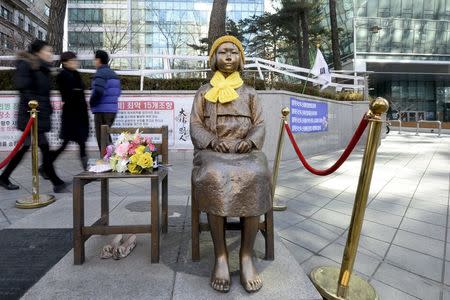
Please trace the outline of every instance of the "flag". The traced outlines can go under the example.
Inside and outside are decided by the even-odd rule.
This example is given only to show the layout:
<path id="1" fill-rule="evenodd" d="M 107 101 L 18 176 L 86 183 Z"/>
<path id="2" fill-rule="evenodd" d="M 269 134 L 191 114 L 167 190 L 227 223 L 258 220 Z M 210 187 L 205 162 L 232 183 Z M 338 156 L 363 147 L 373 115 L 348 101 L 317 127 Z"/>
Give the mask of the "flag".
<path id="1" fill-rule="evenodd" d="M 312 66 L 311 73 L 314 75 L 318 78 L 321 83 L 322 87 L 321 89 L 323 89 L 327 87 L 331 82 L 331 75 L 329 71 L 328 66 L 320 49 L 317 49 L 316 56 L 313 67 Z"/>

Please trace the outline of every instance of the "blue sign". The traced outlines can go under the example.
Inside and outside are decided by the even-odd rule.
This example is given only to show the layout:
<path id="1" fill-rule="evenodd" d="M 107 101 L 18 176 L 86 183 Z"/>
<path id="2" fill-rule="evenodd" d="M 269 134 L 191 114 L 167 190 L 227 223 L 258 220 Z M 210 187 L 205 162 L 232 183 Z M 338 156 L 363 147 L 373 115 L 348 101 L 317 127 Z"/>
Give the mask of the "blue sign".
<path id="1" fill-rule="evenodd" d="M 292 97 L 290 99 L 290 123 L 291 129 L 293 133 L 297 133 L 320 132 L 327 131 L 328 125 L 328 104 L 320 102 L 302 100 Z"/>

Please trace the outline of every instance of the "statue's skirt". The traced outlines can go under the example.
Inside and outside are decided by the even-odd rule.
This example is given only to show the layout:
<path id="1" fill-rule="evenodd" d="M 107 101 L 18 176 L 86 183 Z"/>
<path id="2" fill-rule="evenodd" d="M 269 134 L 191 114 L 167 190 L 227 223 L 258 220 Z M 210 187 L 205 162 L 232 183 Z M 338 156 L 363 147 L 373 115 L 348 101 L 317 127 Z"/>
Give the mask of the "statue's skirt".
<path id="1" fill-rule="evenodd" d="M 197 150 L 194 156 L 192 175 L 192 182 L 193 194 L 199 205 L 199 210 L 219 216 L 238 217 L 258 216 L 267 212 L 272 206 L 271 192 L 272 188 L 271 179 L 271 175 L 265 154 L 260 151 L 253 151 L 247 154 L 227 153 L 221 153 L 208 150 Z"/>

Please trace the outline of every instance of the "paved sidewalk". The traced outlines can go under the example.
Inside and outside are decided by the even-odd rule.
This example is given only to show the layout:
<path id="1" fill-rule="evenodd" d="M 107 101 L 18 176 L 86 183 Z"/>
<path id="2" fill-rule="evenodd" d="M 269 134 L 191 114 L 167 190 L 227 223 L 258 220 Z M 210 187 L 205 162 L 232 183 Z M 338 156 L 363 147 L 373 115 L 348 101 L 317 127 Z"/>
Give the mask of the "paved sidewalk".
<path id="1" fill-rule="evenodd" d="M 387 136 L 379 149 L 355 269 L 356 273 L 368 279 L 375 287 L 381 299 L 450 299 L 450 255 L 447 250 L 450 242 L 448 231 L 449 184 L 450 166 L 450 138 L 447 134 L 438 139 L 435 134 L 422 134 L 418 137 L 408 133 L 400 135 L 394 132 Z M 361 163 L 362 149 L 358 149 L 336 173 L 326 177 L 319 177 L 306 172 L 296 160 L 282 162 L 276 195 L 288 204 L 288 211 L 275 213 L 276 229 L 283 243 L 307 273 L 314 267 L 324 265 L 338 265 L 341 261 Z M 19 191 L 0 191 L 0 228 L 71 228 L 71 193 L 60 194 L 56 203 L 38 210 L 16 210 L 13 201 L 29 192 L 31 185 L 28 157 L 14 175 L 13 180 L 22 186 Z M 178 160 L 173 162 L 170 180 L 169 213 L 174 215 L 169 220 L 169 232 L 184 228 L 184 233 L 189 232 L 190 161 Z M 118 181 L 111 185 L 111 206 L 115 219 L 139 218 L 142 212 L 133 208 L 137 200 L 144 201 L 145 185 L 132 182 Z M 58 171 L 67 182 L 81 169 L 73 153 L 66 153 L 57 163 Z M 315 168 L 327 167 L 338 158 L 340 152 L 334 152 L 307 158 Z M 50 287 L 54 282 L 42 280 L 29 291 L 33 296 L 41 288 Z M 97 260 L 86 269 L 98 268 L 99 272 L 106 271 L 102 261 Z M 87 218 L 93 219 L 99 210 L 98 203 L 87 212 Z M 54 277 L 63 262 L 72 258 L 69 253 L 49 274 Z M 41 192 L 51 192 L 51 187 L 46 181 L 42 181 Z M 136 256 L 145 255 L 139 246 L 132 255 Z M 99 196 L 93 187 L 90 196 L 94 198 Z M 162 290 L 155 290 L 155 295 L 163 295 Z M 92 242 L 91 247 L 99 247 L 99 243 Z M 208 234 L 202 234 L 204 240 L 209 240 Z M 161 289 L 171 289 L 165 285 L 161 285 Z M 65 294 L 67 298 L 78 296 Z M 125 264 L 131 257 L 120 263 Z M 122 217 L 131 212 L 131 216 Z M 119 278 L 118 283 L 125 284 Z"/>

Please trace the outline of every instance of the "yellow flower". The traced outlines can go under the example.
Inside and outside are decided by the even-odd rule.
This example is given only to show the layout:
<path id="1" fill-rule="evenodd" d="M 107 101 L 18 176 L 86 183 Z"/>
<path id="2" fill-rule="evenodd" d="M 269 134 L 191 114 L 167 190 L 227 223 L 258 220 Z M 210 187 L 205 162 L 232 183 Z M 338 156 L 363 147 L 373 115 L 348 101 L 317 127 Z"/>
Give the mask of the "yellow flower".
<path id="1" fill-rule="evenodd" d="M 140 154 L 135 154 L 131 156 L 130 159 L 130 163 L 134 164 L 138 164 L 137 163 L 139 159 Z"/>
<path id="2" fill-rule="evenodd" d="M 153 160 L 150 153 L 146 152 L 146 153 L 141 154 L 138 159 L 138 163 L 137 163 L 140 167 L 145 168 L 143 169 L 150 168 L 153 164 Z"/>
<path id="3" fill-rule="evenodd" d="M 128 166 L 128 171 L 132 174 L 137 174 L 141 173 L 142 169 L 136 164 L 129 162 L 127 168 Z"/>
<path id="4" fill-rule="evenodd" d="M 145 150 L 145 146 L 141 145 L 142 146 L 137 147 L 135 151 L 136 154 L 143 154 Z"/>

